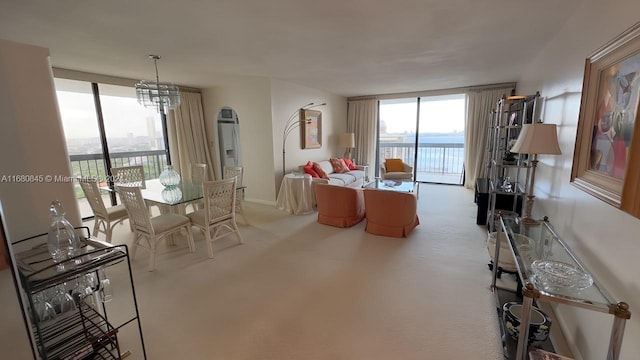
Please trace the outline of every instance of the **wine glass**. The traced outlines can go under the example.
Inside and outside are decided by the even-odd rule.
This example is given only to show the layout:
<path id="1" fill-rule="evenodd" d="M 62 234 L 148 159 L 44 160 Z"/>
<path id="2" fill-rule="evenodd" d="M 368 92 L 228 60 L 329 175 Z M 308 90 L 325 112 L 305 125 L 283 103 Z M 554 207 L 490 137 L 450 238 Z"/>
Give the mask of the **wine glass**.
<path id="1" fill-rule="evenodd" d="M 73 293 L 76 298 L 76 303 L 80 304 L 81 300 L 94 293 L 94 291 L 97 287 L 98 283 L 94 274 L 92 273 L 88 273 L 83 275 L 76 278 L 76 285 L 73 290 Z"/>
<path id="2" fill-rule="evenodd" d="M 55 318 L 56 314 L 55 310 L 52 304 L 45 297 L 45 292 L 43 291 L 34 295 L 33 300 L 34 298 L 34 306 L 37 317 L 39 322 L 43 322 Z"/>
<path id="3" fill-rule="evenodd" d="M 75 309 L 76 304 L 72 296 L 66 290 L 66 282 L 56 286 L 56 293 L 53 301 L 54 303 L 54 308 L 58 309 L 57 313 L 62 314 L 68 311 Z"/>
<path id="4" fill-rule="evenodd" d="M 104 267 L 99 270 L 100 287 L 100 300 L 103 302 L 108 302 L 112 300 L 113 296 L 113 289 L 111 285 L 110 280 L 107 276 Z"/>

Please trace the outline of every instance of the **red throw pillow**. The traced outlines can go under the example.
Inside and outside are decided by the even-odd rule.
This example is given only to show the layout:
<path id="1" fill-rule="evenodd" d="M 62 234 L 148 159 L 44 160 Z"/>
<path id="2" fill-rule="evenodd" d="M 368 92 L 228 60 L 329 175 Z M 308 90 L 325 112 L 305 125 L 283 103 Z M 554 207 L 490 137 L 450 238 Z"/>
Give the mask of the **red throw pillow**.
<path id="1" fill-rule="evenodd" d="M 319 178 L 319 176 L 317 172 L 313 169 L 313 162 L 309 161 L 308 162 L 304 167 L 304 172 L 310 175 L 314 178 Z"/>
<path id="2" fill-rule="evenodd" d="M 333 168 L 334 172 L 339 173 L 344 173 L 349 172 L 349 169 L 343 160 L 339 158 L 330 158 L 330 162 Z"/>
<path id="3" fill-rule="evenodd" d="M 357 168 L 354 163 L 353 163 L 351 159 L 348 159 L 344 158 L 343 160 L 349 169 L 350 170 L 356 170 Z"/>
<path id="4" fill-rule="evenodd" d="M 319 176 L 321 178 L 325 179 L 329 179 L 328 175 L 327 174 L 318 163 L 314 162 L 313 164 L 313 168 Z"/>

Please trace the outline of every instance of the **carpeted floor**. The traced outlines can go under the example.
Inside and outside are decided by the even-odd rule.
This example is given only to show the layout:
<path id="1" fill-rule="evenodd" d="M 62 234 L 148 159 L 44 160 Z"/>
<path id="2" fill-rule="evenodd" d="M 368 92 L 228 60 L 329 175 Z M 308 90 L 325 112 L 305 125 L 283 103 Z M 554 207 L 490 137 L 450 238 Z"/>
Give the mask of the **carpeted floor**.
<path id="1" fill-rule="evenodd" d="M 216 259 L 208 259 L 202 234 L 195 229 L 197 252 L 189 253 L 183 240 L 175 246 L 160 245 L 156 272 L 147 272 L 147 252 L 141 249 L 132 264 L 147 354 L 152 360 L 175 359 L 275 360 L 502 359 L 502 350 L 493 294 L 489 291 L 490 277 L 484 230 L 475 224 L 476 206 L 473 201 L 473 192 L 460 187 L 422 184 L 420 188 L 419 207 L 420 226 L 406 239 L 379 237 L 364 232 L 365 221 L 349 229 L 334 228 L 316 223 L 316 215 L 291 216 L 272 207 L 246 202 L 245 211 L 250 225 L 240 227 L 246 244 L 238 246 L 234 238 L 222 239 L 215 244 Z M 132 236 L 127 223 L 116 227 L 115 243 L 130 243 Z M 133 335 L 124 331 L 119 336 L 125 347 Z M 122 284 L 116 288 L 116 294 L 127 292 Z"/>

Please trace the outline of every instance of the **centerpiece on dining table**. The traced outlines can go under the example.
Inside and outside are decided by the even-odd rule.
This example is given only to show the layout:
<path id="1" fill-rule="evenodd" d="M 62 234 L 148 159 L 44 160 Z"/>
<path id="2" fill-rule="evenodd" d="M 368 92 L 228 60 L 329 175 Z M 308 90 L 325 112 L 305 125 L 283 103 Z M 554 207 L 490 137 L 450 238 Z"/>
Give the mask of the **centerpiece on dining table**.
<path id="1" fill-rule="evenodd" d="M 179 173 L 174 169 L 172 165 L 166 165 L 164 170 L 160 173 L 159 179 L 160 183 L 165 187 L 162 191 L 162 195 L 163 199 L 171 203 L 174 203 L 178 201 L 182 198 L 182 191 L 178 186 L 180 183 L 181 178 Z"/>

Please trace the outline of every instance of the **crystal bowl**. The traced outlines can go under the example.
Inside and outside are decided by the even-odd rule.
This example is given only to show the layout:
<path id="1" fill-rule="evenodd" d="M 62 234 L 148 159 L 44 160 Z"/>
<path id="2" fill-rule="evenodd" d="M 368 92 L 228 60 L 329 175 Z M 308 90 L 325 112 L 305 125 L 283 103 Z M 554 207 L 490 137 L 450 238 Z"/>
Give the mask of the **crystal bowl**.
<path id="1" fill-rule="evenodd" d="M 538 281 L 544 286 L 548 288 L 570 288 L 580 290 L 590 287 L 593 283 L 593 278 L 581 269 L 573 265 L 558 261 L 550 260 L 536 260 L 531 264 L 531 268 Z"/>

